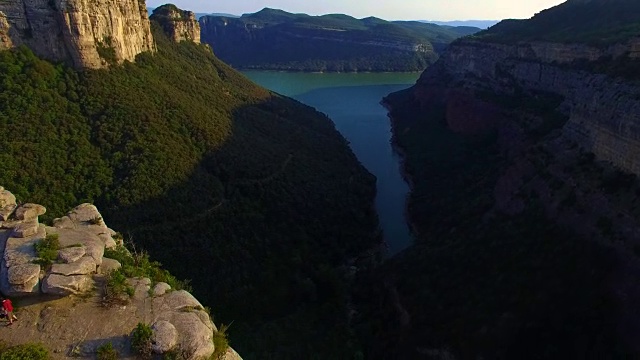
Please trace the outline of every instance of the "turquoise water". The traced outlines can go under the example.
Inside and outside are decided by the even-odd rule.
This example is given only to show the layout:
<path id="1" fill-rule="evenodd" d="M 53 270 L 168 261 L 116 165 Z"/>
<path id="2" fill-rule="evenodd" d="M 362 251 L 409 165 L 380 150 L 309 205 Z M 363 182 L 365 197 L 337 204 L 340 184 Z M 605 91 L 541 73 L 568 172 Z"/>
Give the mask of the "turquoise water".
<path id="1" fill-rule="evenodd" d="M 411 244 L 412 238 L 404 214 L 406 198 L 410 188 L 402 178 L 399 169 L 399 156 L 393 151 L 390 143 L 391 129 L 386 109 L 380 105 L 380 100 L 389 93 L 407 88 L 415 82 L 419 75 L 415 73 L 295 73 L 256 71 L 245 71 L 245 75 L 255 82 L 280 94 L 292 97 L 325 113 L 333 120 L 337 129 L 350 143 L 352 149 L 362 164 L 377 177 L 377 191 L 376 206 L 390 255 L 397 253 Z"/>

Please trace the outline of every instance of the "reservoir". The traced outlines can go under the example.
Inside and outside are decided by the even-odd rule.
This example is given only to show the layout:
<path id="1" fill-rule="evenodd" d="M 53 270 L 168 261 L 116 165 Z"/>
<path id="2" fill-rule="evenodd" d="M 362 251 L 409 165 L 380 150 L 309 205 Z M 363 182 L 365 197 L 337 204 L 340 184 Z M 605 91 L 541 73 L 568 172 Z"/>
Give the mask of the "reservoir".
<path id="1" fill-rule="evenodd" d="M 263 71 L 243 71 L 246 76 L 262 86 L 311 106 L 328 115 L 333 121 L 338 131 L 348 140 L 353 151 L 363 165 L 377 177 L 377 188 L 376 207 L 389 251 L 388 255 L 393 255 L 412 244 L 412 238 L 404 214 L 406 200 L 409 188 L 400 173 L 400 157 L 391 147 L 391 128 L 386 109 L 380 105 L 381 99 L 390 93 L 404 89 L 414 84 L 420 73 L 294 73 Z"/>

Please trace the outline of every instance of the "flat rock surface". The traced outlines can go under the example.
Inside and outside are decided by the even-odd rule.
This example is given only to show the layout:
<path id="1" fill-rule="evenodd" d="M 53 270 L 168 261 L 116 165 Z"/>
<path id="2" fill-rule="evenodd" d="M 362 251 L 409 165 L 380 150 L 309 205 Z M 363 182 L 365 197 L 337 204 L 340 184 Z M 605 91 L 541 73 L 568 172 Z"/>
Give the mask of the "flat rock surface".
<path id="1" fill-rule="evenodd" d="M 73 294 L 79 294 L 91 290 L 93 283 L 89 275 L 74 275 L 68 276 L 52 273 L 45 277 L 42 282 L 42 292 L 46 294 L 65 296 Z"/>
<path id="2" fill-rule="evenodd" d="M 74 275 L 85 275 L 95 273 L 97 266 L 94 259 L 90 257 L 82 257 L 77 261 L 72 263 L 66 264 L 53 264 L 49 272 L 53 274 L 58 274 L 67 276 Z"/>
<path id="3" fill-rule="evenodd" d="M 61 298 L 50 296 L 43 296 L 36 298 L 12 298 L 19 320 L 9 327 L 5 326 L 5 322 L 0 320 L 0 339 L 15 344 L 30 342 L 38 342 L 44 344 L 49 349 L 53 360 L 87 358 L 95 358 L 96 348 L 110 341 L 119 353 L 119 359 L 132 360 L 138 359 L 131 351 L 127 337 L 140 321 L 151 325 L 154 321 L 153 316 L 155 312 L 149 303 L 150 299 L 134 300 L 130 305 L 108 308 L 100 307 L 100 295 L 96 293 L 91 297 L 81 297 L 72 296 Z M 223 360 L 242 360 L 231 348 Z M 100 277 L 96 277 L 99 281 L 96 287 L 100 288 Z"/>
<path id="4" fill-rule="evenodd" d="M 58 258 L 61 262 L 68 263 L 72 263 L 78 260 L 83 257 L 86 253 L 86 247 L 83 245 L 79 246 L 75 246 L 67 248 L 62 249 L 58 251 Z"/>

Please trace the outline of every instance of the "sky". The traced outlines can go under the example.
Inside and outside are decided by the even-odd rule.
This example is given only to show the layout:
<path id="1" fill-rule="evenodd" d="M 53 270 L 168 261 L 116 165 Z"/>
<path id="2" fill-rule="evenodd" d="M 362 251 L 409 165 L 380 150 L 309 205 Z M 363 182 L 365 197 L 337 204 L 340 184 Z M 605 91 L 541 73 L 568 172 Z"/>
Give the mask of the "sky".
<path id="1" fill-rule="evenodd" d="M 480 19 L 485 20 L 498 20 L 510 18 L 529 18 L 540 11 L 564 2 L 563 0 L 414 0 L 264 0 L 169 0 L 182 9 L 205 13 L 226 13 L 238 15 L 256 12 L 265 7 L 280 9 L 295 13 L 306 13 L 312 15 L 320 15 L 332 13 L 343 13 L 359 18 L 373 16 L 388 20 L 435 20 L 439 21 Z M 146 0 L 147 6 L 155 7 L 165 4 L 167 0 Z"/>

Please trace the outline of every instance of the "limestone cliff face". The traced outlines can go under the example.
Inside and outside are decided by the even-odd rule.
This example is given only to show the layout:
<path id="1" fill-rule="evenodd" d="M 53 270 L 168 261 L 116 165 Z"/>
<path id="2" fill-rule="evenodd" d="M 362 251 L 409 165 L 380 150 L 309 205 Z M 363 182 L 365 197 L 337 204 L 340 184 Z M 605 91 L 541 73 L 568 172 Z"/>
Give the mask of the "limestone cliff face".
<path id="1" fill-rule="evenodd" d="M 78 68 L 101 68 L 113 63 L 120 63 L 126 60 L 133 61 L 136 55 L 142 52 L 155 50 L 144 0 L 9 0 L 0 3 L 0 11 L 5 14 L 7 24 L 4 24 L 0 15 L 0 39 L 2 39 L 2 34 L 7 32 L 12 46 L 26 45 L 41 57 L 54 61 L 67 62 Z M 4 46 L 7 41 L 0 40 L 0 45 Z M 2 29 L 8 24 L 8 32 Z"/>
<path id="2" fill-rule="evenodd" d="M 562 132 L 587 150 L 595 153 L 598 158 L 609 161 L 629 171 L 640 174 L 640 87 L 634 82 L 572 67 L 579 62 L 590 62 L 605 58 L 615 59 L 622 57 L 638 58 L 640 41 L 637 37 L 627 43 L 600 49 L 579 44 L 535 43 L 523 43 L 510 45 L 484 42 L 468 39 L 454 43 L 435 65 L 423 73 L 414 90 L 415 98 L 424 103 L 436 100 L 443 101 L 447 109 L 456 110 L 449 112 L 449 122 L 451 126 L 466 117 L 467 127 L 475 129 L 482 124 L 490 124 L 491 111 L 483 114 L 470 110 L 464 115 L 459 112 L 465 110 L 459 106 L 448 106 L 460 102 L 464 97 L 466 102 L 475 104 L 465 108 L 470 109 L 488 105 L 475 94 L 479 92 L 502 94 L 541 92 L 554 94 L 564 99 L 560 109 L 570 117 Z M 453 129 L 464 130 L 459 125 Z M 435 80 L 446 78 L 446 82 Z"/>
<path id="3" fill-rule="evenodd" d="M 9 35 L 9 32 L 10 26 L 4 13 L 0 12 L 0 50 L 7 49 L 8 49 L 14 46 L 11 39 Z"/>
<path id="4" fill-rule="evenodd" d="M 187 41 L 191 41 L 196 43 L 200 43 L 200 25 L 193 12 L 181 10 L 176 7 L 176 6 L 169 4 L 154 9 L 151 19 L 160 23 L 166 33 L 176 42 Z"/>

